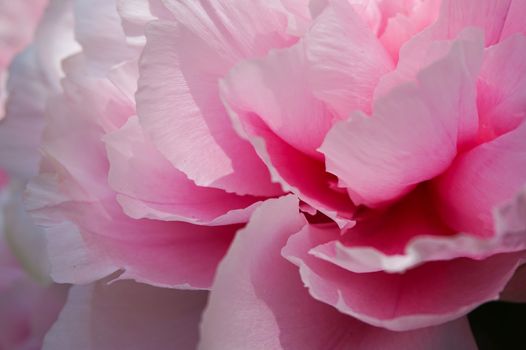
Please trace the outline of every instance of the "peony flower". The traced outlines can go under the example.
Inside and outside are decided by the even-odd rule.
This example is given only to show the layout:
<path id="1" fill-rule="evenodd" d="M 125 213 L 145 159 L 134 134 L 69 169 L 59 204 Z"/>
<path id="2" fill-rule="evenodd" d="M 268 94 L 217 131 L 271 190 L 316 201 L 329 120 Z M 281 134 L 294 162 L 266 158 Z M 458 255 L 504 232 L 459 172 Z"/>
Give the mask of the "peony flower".
<path id="1" fill-rule="evenodd" d="M 42 271 L 45 265 L 42 253 L 44 249 L 41 238 L 38 231 L 28 223 L 28 218 L 24 214 L 13 188 L 8 188 L 8 177 L 0 170 L 0 349 L 22 350 L 41 349 L 43 337 L 56 319 L 61 308 L 64 303 L 67 289 L 63 286 L 51 284 Z M 19 244 L 23 236 L 25 243 L 22 248 Z M 14 252 L 18 254 L 16 258 Z"/>
<path id="2" fill-rule="evenodd" d="M 138 311 L 151 325 L 174 321 L 179 331 L 193 329 L 181 347 L 207 349 L 476 349 L 465 315 L 481 304 L 498 298 L 520 265 L 526 261 L 525 187 L 526 183 L 525 64 L 526 34 L 522 19 L 526 6 L 521 0 L 326 0 L 116 0 L 55 0 L 46 11 L 33 44 L 12 63 L 8 113 L 2 131 L 10 151 L 0 157 L 1 164 L 31 180 L 27 190 L 27 206 L 37 224 L 46 230 L 52 277 L 58 282 L 90 285 L 73 287 L 64 311 L 46 339 L 46 348 L 146 348 L 149 339 L 159 339 L 159 347 L 174 347 L 176 342 L 166 327 L 147 327 L 127 343 L 125 331 L 114 325 L 114 333 L 95 339 L 93 324 L 110 325 L 129 322 L 132 330 L 139 326 L 125 314 L 130 306 L 158 296 L 160 303 Z M 206 292 L 164 290 L 142 284 L 168 288 L 211 290 L 200 322 Z M 164 303 L 174 306 L 173 320 L 162 309 Z M 15 129 L 32 121 L 33 129 Z"/>
<path id="3" fill-rule="evenodd" d="M 517 16 L 525 10 L 519 1 L 465 1 L 373 1 L 365 2 L 331 1 L 311 7 L 311 18 L 300 7 L 285 15 L 277 4 L 224 1 L 192 3 L 164 1 L 169 12 L 164 19 L 149 24 L 141 63 L 137 106 L 140 122 L 162 154 L 199 184 L 241 191 L 234 186 L 253 179 L 248 168 L 240 181 L 229 185 L 193 152 L 220 146 L 227 160 L 239 159 L 229 151 L 249 150 L 247 140 L 270 171 L 273 179 L 321 215 L 284 219 L 276 213 L 285 208 L 270 209 L 266 219 L 278 226 L 264 232 L 239 234 L 217 275 L 202 328 L 204 348 L 258 348 L 261 333 L 248 340 L 244 321 L 248 305 L 259 305 L 240 298 L 238 281 L 245 270 L 251 292 L 257 296 L 257 280 L 282 271 L 280 255 L 299 267 L 298 279 L 307 287 L 310 297 L 368 325 L 396 331 L 412 331 L 457 320 L 482 303 L 496 299 L 525 257 L 524 185 L 526 180 L 524 106 L 524 31 Z M 274 327 L 288 340 L 280 339 L 283 348 L 317 348 L 313 339 L 282 330 L 294 321 L 271 326 L 266 319 L 246 327 L 267 330 Z M 296 298 L 283 283 L 293 277 L 275 277 L 274 287 L 288 291 L 271 295 L 265 306 L 277 314 Z M 278 235 L 268 248 L 257 237 Z M 186 151 L 197 140 L 204 143 L 190 152 Z"/>

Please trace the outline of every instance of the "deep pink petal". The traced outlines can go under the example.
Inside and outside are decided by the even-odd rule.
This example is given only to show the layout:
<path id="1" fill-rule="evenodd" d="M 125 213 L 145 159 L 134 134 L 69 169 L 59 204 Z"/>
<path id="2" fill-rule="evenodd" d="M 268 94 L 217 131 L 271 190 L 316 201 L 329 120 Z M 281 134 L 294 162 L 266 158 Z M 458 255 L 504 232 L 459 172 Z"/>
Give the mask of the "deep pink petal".
<path id="1" fill-rule="evenodd" d="M 468 233 L 457 232 L 445 226 L 435 207 L 430 204 L 433 199 L 428 186 L 423 186 L 384 212 L 367 214 L 354 226 L 339 237 L 338 228 L 333 224 L 333 235 L 339 239 L 315 247 L 309 252 L 314 256 L 354 272 L 374 272 L 378 271 L 395 272 L 403 272 L 428 262 L 455 259 L 465 257 L 477 260 L 485 259 L 496 254 L 526 250 L 526 241 L 525 236 L 526 228 L 524 199 L 520 196 L 497 209 L 495 215 L 497 232 L 492 238 L 474 236 Z"/>
<path id="2" fill-rule="evenodd" d="M 119 349 L 142 350 L 148 348 L 194 350 L 198 339 L 198 327 L 202 311 L 206 303 L 207 293 L 199 291 L 181 291 L 157 288 L 129 281 L 121 281 L 109 284 L 103 281 L 95 284 L 72 287 L 65 307 L 53 327 L 46 336 L 43 349 L 50 350 L 61 349 L 96 350 L 110 350 Z"/>
<path id="3" fill-rule="evenodd" d="M 251 111 L 251 106 L 244 105 L 244 95 L 241 88 L 238 84 L 243 85 L 243 75 L 237 75 L 238 79 L 222 81 L 222 90 L 224 99 L 228 107 L 234 124 L 239 135 L 250 141 L 271 172 L 272 180 L 281 184 L 284 190 L 297 194 L 299 198 L 337 221 L 342 225 L 347 225 L 355 209 L 355 207 L 344 190 L 337 188 L 337 179 L 332 175 L 327 173 L 322 162 L 296 149 L 279 137 L 263 122 L 259 116 Z M 237 68 L 242 69 L 250 67 L 244 64 Z M 234 76 L 240 70 L 234 69 Z"/>
<path id="4" fill-rule="evenodd" d="M 313 299 L 303 285 L 295 268 L 280 256 L 280 251 L 290 234 L 299 229 L 305 222 L 298 213 L 297 200 L 291 197 L 268 201 L 259 208 L 246 228 L 240 231 L 227 256 L 220 266 L 201 325 L 201 335 L 200 350 L 240 349 L 313 350 L 327 347 L 331 349 L 388 350 L 421 348 L 436 350 L 454 348 L 477 349 L 465 318 L 441 326 L 406 332 L 393 332 L 367 325 Z"/>
<path id="5" fill-rule="evenodd" d="M 497 299 L 503 289 L 524 257 L 524 252 L 496 255 L 480 261 L 463 258 L 448 261 L 427 263 L 401 274 L 381 272 L 363 273 L 354 273 L 336 265 L 317 258 L 309 253 L 312 248 L 339 238 L 338 232 L 329 230 L 325 227 L 308 225 L 297 234 L 292 236 L 283 252 L 285 257 L 299 266 L 302 279 L 313 297 L 335 307 L 342 312 L 357 318 L 369 324 L 399 331 L 409 330 L 438 324 L 458 318 L 485 302 Z"/>

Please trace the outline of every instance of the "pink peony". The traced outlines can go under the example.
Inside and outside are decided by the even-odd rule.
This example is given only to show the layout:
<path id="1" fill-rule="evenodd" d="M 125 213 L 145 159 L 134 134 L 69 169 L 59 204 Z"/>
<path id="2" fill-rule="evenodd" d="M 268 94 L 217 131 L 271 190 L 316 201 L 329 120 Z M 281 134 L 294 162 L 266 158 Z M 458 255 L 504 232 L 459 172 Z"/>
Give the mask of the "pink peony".
<path id="1" fill-rule="evenodd" d="M 526 257 L 526 63 L 525 1 L 518 0 L 115 0 L 55 0 L 46 11 L 33 44 L 12 63 L 8 114 L 0 132 L 4 136 L 0 164 L 19 176 L 32 179 L 27 190 L 27 205 L 35 221 L 45 229 L 54 281 L 91 285 L 74 287 L 60 319 L 46 339 L 47 349 L 127 347 L 125 331 L 116 326 L 113 334 L 92 340 L 90 325 L 124 321 L 127 307 L 157 294 L 175 307 L 172 321 L 179 317 L 194 331 L 181 347 L 195 348 L 199 320 L 206 292 L 165 291 L 126 280 L 107 286 L 108 281 L 129 279 L 159 287 L 212 290 L 200 326 L 199 348 L 206 350 L 241 349 L 475 349 L 465 315 L 480 304 L 497 299 Z M 147 347 L 146 339 L 160 339 L 159 347 L 174 347 L 175 341 L 165 328 L 152 327 L 135 334 L 137 350 Z M 140 309 L 148 323 L 164 324 L 169 317 L 157 303 L 151 310 Z M 179 314 L 185 298 L 193 307 Z"/>

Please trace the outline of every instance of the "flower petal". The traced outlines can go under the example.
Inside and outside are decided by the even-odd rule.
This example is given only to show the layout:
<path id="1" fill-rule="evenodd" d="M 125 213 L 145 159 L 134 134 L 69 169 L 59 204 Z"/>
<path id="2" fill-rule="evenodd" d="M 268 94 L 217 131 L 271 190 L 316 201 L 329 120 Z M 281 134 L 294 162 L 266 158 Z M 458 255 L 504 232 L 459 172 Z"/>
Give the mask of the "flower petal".
<path id="1" fill-rule="evenodd" d="M 226 224 L 246 222 L 259 198 L 248 196 L 240 196 L 217 189 L 197 186 L 182 173 L 176 169 L 159 153 L 150 140 L 145 137 L 136 117 L 131 117 L 121 129 L 106 135 L 104 139 L 110 164 L 110 169 L 108 178 L 110 186 L 118 193 L 117 199 L 127 214 L 136 219 L 144 218 L 183 221 L 199 224 Z"/>
<path id="2" fill-rule="evenodd" d="M 478 88 L 478 108 L 481 121 L 481 139 L 486 139 L 498 136 L 515 128 L 526 119 L 526 64 L 524 58 L 526 54 L 526 38 L 521 35 L 515 35 L 485 50 L 484 59 L 479 77 Z"/>
<path id="3" fill-rule="evenodd" d="M 72 287 L 66 304 L 56 323 L 46 336 L 43 349 L 50 350 L 61 349 L 96 350 L 108 350 L 119 349 L 142 350 L 147 348 L 191 350 L 195 348 L 198 337 L 198 326 L 207 296 L 207 292 L 195 291 L 181 291 L 157 288 L 129 281 L 120 281 L 109 284 L 105 281 L 93 284 Z"/>
<path id="4" fill-rule="evenodd" d="M 469 129 L 470 134 L 477 133 L 477 116 L 475 102 L 475 78 L 472 73 L 480 66 L 482 51 L 480 47 L 476 56 L 472 55 L 471 44 L 461 40 L 453 44 L 446 56 L 417 73 L 416 82 L 407 83 L 397 86 L 384 96 L 375 101 L 372 118 L 357 112 L 348 120 L 337 123 L 329 132 L 321 148 L 326 157 L 327 170 L 336 175 L 348 189 L 351 197 L 355 203 L 376 206 L 396 199 L 409 192 L 416 184 L 430 179 L 444 171 L 451 163 L 457 152 L 457 136 Z"/>
<path id="5" fill-rule="evenodd" d="M 200 349 L 207 350 L 236 349 L 316 350 L 322 348 L 368 350 L 391 350 L 420 348 L 432 350 L 453 349 L 477 349 L 465 318 L 436 327 L 407 332 L 393 332 L 367 325 L 313 299 L 302 284 L 295 268 L 280 256 L 280 251 L 289 235 L 298 230 L 305 222 L 298 213 L 297 200 L 292 197 L 285 197 L 278 200 L 268 200 L 257 210 L 247 227 L 238 234 L 227 256 L 220 265 L 202 322 Z"/>
<path id="6" fill-rule="evenodd" d="M 167 7 L 176 19 L 177 23 L 165 22 L 152 23 L 147 34 L 147 43 L 142 60 L 138 96 L 138 115 L 144 128 L 164 156 L 198 185 L 216 187 L 242 195 L 246 194 L 272 196 L 280 193 L 279 186 L 271 184 L 268 172 L 250 145 L 235 134 L 219 96 L 218 81 L 238 61 L 245 58 L 263 56 L 271 48 L 289 45 L 295 39 L 287 35 L 287 17 L 264 1 L 249 2 L 236 2 L 234 7 L 231 0 L 214 1 L 164 1 Z"/>
<path id="7" fill-rule="evenodd" d="M 496 300 L 525 256 L 524 252 L 496 255 L 480 261 L 463 258 L 448 261 L 430 262 L 400 274 L 394 274 L 383 272 L 355 273 L 309 254 L 312 248 L 339 238 L 339 232 L 320 226 L 307 225 L 298 233 L 291 237 L 283 251 L 283 255 L 298 266 L 304 283 L 313 297 L 335 307 L 342 312 L 369 324 L 397 331 L 405 331 L 440 324 L 457 318 L 466 314 L 484 302 Z"/>
<path id="8" fill-rule="evenodd" d="M 526 138 L 526 122 L 514 130 L 459 156 L 445 174 L 436 180 L 436 190 L 440 201 L 439 208 L 443 218 L 448 224 L 456 230 L 487 238 L 499 233 L 494 220 L 494 210 L 512 200 L 526 185 L 526 150 L 523 143 Z M 526 225 L 523 218 L 523 225 Z"/>
<path id="9" fill-rule="evenodd" d="M 325 134 L 332 123 L 332 116 L 321 102 L 313 97 L 305 81 L 305 61 L 302 44 L 298 44 L 290 48 L 274 51 L 262 60 L 246 61 L 233 68 L 227 77 L 221 81 L 221 94 L 237 132 L 252 144 L 271 172 L 272 180 L 280 183 L 285 191 L 290 191 L 296 194 L 303 200 L 333 218 L 348 219 L 352 214 L 354 206 L 345 193 L 337 188 L 337 180 L 325 171 L 321 155 L 316 149 L 322 141 Z M 281 79 L 288 76 L 287 82 Z"/>
<path id="10" fill-rule="evenodd" d="M 347 118 L 352 111 L 359 110 L 370 112 L 373 91 L 381 76 L 394 68 L 392 60 L 372 31 L 367 26 L 347 1 L 333 1 L 314 22 L 304 39 L 305 53 L 308 63 L 305 67 L 308 75 L 302 79 L 308 79 L 313 94 L 322 101 L 326 102 L 332 111 L 336 113 L 339 119 Z M 299 114 L 296 118 L 305 118 L 304 114 Z"/>

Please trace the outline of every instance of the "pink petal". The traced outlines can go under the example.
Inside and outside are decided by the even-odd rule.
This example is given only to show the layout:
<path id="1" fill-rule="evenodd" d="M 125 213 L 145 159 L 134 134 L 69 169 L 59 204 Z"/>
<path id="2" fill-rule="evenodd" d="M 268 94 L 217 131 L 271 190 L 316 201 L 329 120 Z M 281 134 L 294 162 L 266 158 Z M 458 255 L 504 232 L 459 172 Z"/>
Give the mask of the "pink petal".
<path id="1" fill-rule="evenodd" d="M 483 237 L 476 237 L 468 233 L 458 233 L 446 227 L 431 203 L 433 198 L 429 190 L 424 186 L 382 213 L 365 215 L 358 224 L 340 235 L 336 224 L 331 228 L 333 236 L 339 239 L 314 247 L 309 251 L 312 255 L 351 271 L 360 273 L 382 271 L 391 272 L 404 272 L 425 263 L 433 261 L 451 260 L 465 257 L 477 260 L 485 259 L 496 254 L 526 250 L 526 240 L 523 235 L 526 230 L 525 211 L 526 207 L 520 197 L 504 206 L 499 207 L 495 215 L 497 223 L 497 234 L 490 239 Z"/>
<path id="2" fill-rule="evenodd" d="M 154 20 L 161 19 L 170 20 L 174 19 L 169 10 L 162 4 L 162 0 L 116 0 L 117 4 L 117 11 L 122 22 L 123 29 L 129 41 L 133 41 L 136 45 L 143 46 L 145 42 L 145 28 L 148 23 Z"/>
<path id="3" fill-rule="evenodd" d="M 141 76 L 137 98 L 139 117 L 146 131 L 164 156 L 198 185 L 215 187 L 240 194 L 265 195 L 275 195 L 280 193 L 279 187 L 270 183 L 268 172 L 249 144 L 236 135 L 220 100 L 218 90 L 218 80 L 242 58 L 263 56 L 271 48 L 289 45 L 295 39 L 287 35 L 287 17 L 263 1 L 246 3 L 238 1 L 234 7 L 231 1 L 165 1 L 165 5 L 173 14 L 178 23 L 162 22 L 152 24 L 147 35 L 147 44 L 141 64 Z"/>
<path id="4" fill-rule="evenodd" d="M 305 48 L 305 53 L 308 63 L 305 68 L 307 72 L 303 74 L 303 79 L 308 79 L 313 94 L 322 101 L 326 102 L 330 109 L 337 114 L 338 118 L 345 119 L 353 110 L 362 110 L 370 113 L 373 91 L 381 76 L 393 69 L 393 62 L 381 44 L 350 4 L 345 1 L 333 1 L 316 20 L 304 38 Z M 305 118 L 304 113 L 300 113 L 296 118 Z M 297 86 L 302 82 L 293 81 Z"/>
<path id="5" fill-rule="evenodd" d="M 316 149 L 320 146 L 326 133 L 332 125 L 333 117 L 320 100 L 315 99 L 308 85 L 307 73 L 309 64 L 306 60 L 303 45 L 299 44 L 290 48 L 273 51 L 263 59 L 255 61 L 246 61 L 235 67 L 221 83 L 222 94 L 229 107 L 256 115 L 279 137 L 296 149 L 314 158 L 321 159 L 321 155 Z"/>
<path id="6" fill-rule="evenodd" d="M 164 158 L 144 135 L 136 117 L 132 117 L 122 128 L 104 137 L 110 163 L 110 169 L 108 179 L 110 186 L 118 193 L 117 199 L 127 214 L 136 219 L 145 218 L 165 220 L 174 220 L 206 224 L 226 224 L 246 222 L 259 198 L 248 196 L 240 196 L 217 189 L 201 187 L 197 186 L 182 173 L 176 169 Z"/>
<path id="7" fill-rule="evenodd" d="M 251 63 L 241 65 L 233 70 L 231 78 L 222 82 L 222 92 L 233 122 L 239 135 L 250 141 L 271 172 L 272 180 L 281 184 L 283 189 L 297 194 L 301 199 L 331 217 L 342 225 L 346 225 L 353 214 L 355 207 L 345 192 L 337 188 L 337 179 L 326 172 L 322 162 L 294 148 L 273 132 L 262 120 L 259 116 L 250 110 L 251 106 L 246 106 L 244 100 L 247 95 L 243 88 L 246 78 L 244 74 L 240 74 L 246 69 L 251 69 Z"/>
<path id="8" fill-rule="evenodd" d="M 54 279 L 64 282 L 89 282 L 120 269 L 125 270 L 121 278 L 131 278 L 151 284 L 174 287 L 209 288 L 216 266 L 223 256 L 238 226 L 227 225 L 212 228 L 180 222 L 166 222 L 143 219 L 135 220 L 124 214 L 107 182 L 109 168 L 106 151 L 102 139 L 105 133 L 119 129 L 133 110 L 128 100 L 108 81 L 89 74 L 81 74 L 86 67 L 76 67 L 81 56 L 72 58 L 67 64 L 73 72 L 63 81 L 65 93 L 51 102 L 43 145 L 44 156 L 39 177 L 33 181 L 28 193 L 28 204 L 38 224 L 47 228 L 52 258 L 52 271 Z"/>
<path id="9" fill-rule="evenodd" d="M 441 326 L 400 333 L 369 326 L 313 299 L 302 284 L 296 269 L 280 256 L 280 251 L 290 234 L 298 230 L 305 222 L 298 213 L 298 201 L 291 196 L 280 199 L 268 201 L 257 210 L 247 227 L 238 234 L 227 256 L 220 265 L 202 322 L 200 349 L 206 350 L 235 349 L 270 349 L 293 350 L 297 349 L 314 350 L 330 346 L 330 349 L 385 350 L 423 348 L 432 350 L 453 349 L 476 349 L 467 321 L 462 319 Z"/>
<path id="10" fill-rule="evenodd" d="M 52 258 L 52 275 L 55 281 L 65 283 L 87 283 L 107 275 L 117 270 L 125 270 L 120 279 L 133 279 L 153 285 L 205 289 L 210 286 L 217 264 L 224 255 L 238 226 L 207 227 L 179 222 L 164 222 L 148 220 L 135 220 L 123 214 L 119 205 L 112 198 L 100 198 L 91 203 L 66 197 L 67 202 L 53 203 L 52 197 L 61 192 L 56 188 L 46 190 L 41 183 L 30 188 L 31 212 L 37 223 L 46 229 L 49 243 L 49 253 Z"/>
<path id="11" fill-rule="evenodd" d="M 309 225 L 290 238 L 283 252 L 284 256 L 292 262 L 299 266 L 302 279 L 313 297 L 335 307 L 342 312 L 372 325 L 398 331 L 403 331 L 440 324 L 457 318 L 464 315 L 484 302 L 497 299 L 524 256 L 524 252 L 496 255 L 481 261 L 472 260 L 465 258 L 440 262 L 430 262 L 401 274 L 392 274 L 384 272 L 354 273 L 343 268 L 317 258 L 308 253 L 313 247 L 338 239 L 338 233 L 324 228 Z"/>
<path id="12" fill-rule="evenodd" d="M 463 41 L 453 44 L 446 56 L 420 71 L 416 77 L 416 82 L 401 84 L 375 101 L 373 115 L 369 117 L 358 111 L 350 119 L 336 124 L 329 132 L 321 148 L 326 157 L 327 170 L 336 175 L 348 189 L 351 197 L 355 203 L 375 206 L 398 198 L 413 189 L 416 184 L 430 179 L 444 171 L 450 164 L 457 152 L 457 135 L 477 133 L 477 118 L 475 102 L 475 79 L 472 72 L 477 70 L 480 63 L 481 49 L 477 57 L 471 54 L 471 47 Z"/>
<path id="13" fill-rule="evenodd" d="M 46 336 L 43 349 L 113 350 L 118 349 L 141 350 L 148 348 L 160 349 L 194 350 L 198 339 L 198 326 L 207 296 L 207 292 L 181 291 L 157 288 L 128 281 L 121 281 L 109 284 L 103 281 L 92 285 L 72 287 L 65 307 L 54 326 Z"/>
<path id="14" fill-rule="evenodd" d="M 526 9 L 526 5 L 523 1 L 517 0 L 512 0 L 508 10 L 507 14 L 501 33 L 501 40 L 502 40 L 514 34 L 519 33 L 526 34 L 526 25 L 522 19 L 522 15 Z"/>
<path id="15" fill-rule="evenodd" d="M 524 141 L 526 137 L 526 124 L 523 124 L 516 129 L 487 143 L 481 145 L 458 157 L 448 171 L 437 180 L 436 190 L 440 201 L 440 212 L 448 224 L 456 230 L 483 237 L 491 237 L 497 233 L 493 215 L 494 210 L 512 200 L 526 184 L 526 150 L 524 146 Z"/>
<path id="16" fill-rule="evenodd" d="M 380 34 L 380 39 L 383 44 L 396 62 L 398 59 L 399 51 L 403 44 L 435 21 L 438 16 L 441 0 L 414 1 L 395 1 L 382 1 L 381 5 L 389 4 L 389 6 L 400 6 L 401 3 L 405 3 L 408 9 L 399 9 L 392 14 L 386 21 L 384 31 Z"/>
<path id="17" fill-rule="evenodd" d="M 456 37 L 465 27 L 479 27 L 483 29 L 485 34 L 486 46 L 496 44 L 500 39 L 507 17 L 510 13 L 512 3 L 517 3 L 522 1 L 512 0 L 443 0 L 439 17 L 435 25 L 429 28 L 429 33 L 433 39 L 450 39 Z"/>
<path id="18" fill-rule="evenodd" d="M 478 90 L 478 108 L 481 120 L 481 139 L 490 139 L 516 128 L 526 117 L 526 64 L 524 58 L 526 54 L 526 38 L 521 35 L 515 35 L 485 50 L 483 63 L 479 77 Z"/>
<path id="19" fill-rule="evenodd" d="M 74 0 L 75 26 L 75 35 L 76 39 L 83 48 L 83 54 L 89 59 L 91 63 L 102 68 L 101 63 L 108 67 L 133 57 L 134 53 L 132 49 L 127 45 L 125 36 L 117 10 L 116 5 L 114 1 L 99 0 Z"/>

